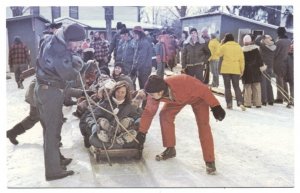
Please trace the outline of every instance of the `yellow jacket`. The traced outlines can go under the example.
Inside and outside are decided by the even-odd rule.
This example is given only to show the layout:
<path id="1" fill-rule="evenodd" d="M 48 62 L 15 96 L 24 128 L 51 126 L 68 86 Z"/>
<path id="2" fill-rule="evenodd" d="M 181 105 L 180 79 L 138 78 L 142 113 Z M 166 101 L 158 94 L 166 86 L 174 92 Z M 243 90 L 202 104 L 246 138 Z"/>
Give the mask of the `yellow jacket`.
<path id="1" fill-rule="evenodd" d="M 215 38 L 213 40 L 212 38 L 209 42 L 208 46 L 211 53 L 211 55 L 209 59 L 209 61 L 212 60 L 219 60 L 220 45 L 219 41 Z"/>
<path id="2" fill-rule="evenodd" d="M 235 74 L 242 75 L 244 71 L 245 66 L 244 55 L 240 45 L 234 41 L 229 41 L 220 46 L 220 57 L 223 57 L 223 60 L 221 66 L 221 71 L 220 69 L 221 74 Z"/>

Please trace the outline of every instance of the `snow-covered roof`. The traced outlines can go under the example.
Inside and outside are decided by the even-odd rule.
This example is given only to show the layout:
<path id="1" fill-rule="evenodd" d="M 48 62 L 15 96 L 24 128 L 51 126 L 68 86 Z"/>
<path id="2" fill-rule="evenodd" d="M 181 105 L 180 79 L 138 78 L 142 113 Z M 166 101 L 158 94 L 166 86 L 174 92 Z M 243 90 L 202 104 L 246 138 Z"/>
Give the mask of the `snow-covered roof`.
<path id="1" fill-rule="evenodd" d="M 99 19 L 89 20 L 74 19 L 69 17 L 61 17 L 63 18 L 59 18 L 55 19 L 55 22 L 65 22 L 63 21 L 71 22 L 71 23 L 75 22 L 83 26 L 83 27 L 100 28 L 106 28 L 106 21 L 104 20 Z M 145 29 L 159 29 L 163 27 L 159 25 L 157 25 L 132 21 L 122 21 L 122 23 L 126 24 L 126 27 L 130 29 L 131 29 L 135 26 L 141 26 Z M 116 26 L 117 22 L 118 21 L 112 20 L 112 28 L 114 28 Z"/>
<path id="2" fill-rule="evenodd" d="M 193 16 L 183 17 L 180 19 L 183 20 L 193 18 L 208 16 L 215 15 L 224 15 L 235 18 L 241 20 L 242 20 L 253 23 L 264 26 L 275 29 L 276 29 L 280 26 L 273 25 L 271 24 L 265 23 L 248 18 L 232 14 L 230 14 L 218 11 L 213 12 L 205 13 Z M 292 33 L 293 33 L 293 29 L 286 29 L 287 32 Z"/>
<path id="3" fill-rule="evenodd" d="M 35 18 L 39 19 L 44 22 L 50 22 L 49 20 L 44 17 L 40 15 L 21 15 L 23 16 L 19 16 L 11 17 L 6 19 L 7 22 L 16 21 L 17 21 L 30 18 Z"/>

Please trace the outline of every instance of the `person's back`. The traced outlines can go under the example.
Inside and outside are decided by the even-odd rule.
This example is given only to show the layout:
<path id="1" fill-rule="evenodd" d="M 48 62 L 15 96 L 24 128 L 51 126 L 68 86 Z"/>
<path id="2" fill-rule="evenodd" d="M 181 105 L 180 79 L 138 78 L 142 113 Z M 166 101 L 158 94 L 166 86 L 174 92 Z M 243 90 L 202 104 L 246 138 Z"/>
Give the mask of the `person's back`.
<path id="1" fill-rule="evenodd" d="M 23 89 L 24 87 L 22 83 L 24 80 L 24 79 L 21 75 L 22 72 L 27 69 L 30 62 L 30 58 L 29 51 L 26 45 L 22 42 L 20 37 L 18 36 L 17 35 L 14 39 L 14 42 L 12 46 L 10 47 L 9 52 L 9 59 L 8 63 L 11 69 L 14 73 L 15 75 L 15 79 L 18 85 L 18 89 L 19 88 Z"/>
<path id="2" fill-rule="evenodd" d="M 9 64 L 11 65 L 28 64 L 30 61 L 28 49 L 26 45 L 22 43 L 18 44 L 14 44 L 11 46 L 10 53 L 10 60 Z"/>
<path id="3" fill-rule="evenodd" d="M 221 73 L 238 74 L 242 74 L 244 67 L 244 56 L 240 45 L 234 41 L 229 41 L 220 46 L 220 57 L 223 57 L 223 59 L 221 67 Z"/>
<path id="4" fill-rule="evenodd" d="M 274 56 L 274 72 L 277 74 L 281 74 L 287 70 L 284 67 L 284 63 L 288 56 L 289 48 L 291 44 L 291 42 L 290 40 L 286 38 L 282 38 L 275 42 L 276 48 Z"/>

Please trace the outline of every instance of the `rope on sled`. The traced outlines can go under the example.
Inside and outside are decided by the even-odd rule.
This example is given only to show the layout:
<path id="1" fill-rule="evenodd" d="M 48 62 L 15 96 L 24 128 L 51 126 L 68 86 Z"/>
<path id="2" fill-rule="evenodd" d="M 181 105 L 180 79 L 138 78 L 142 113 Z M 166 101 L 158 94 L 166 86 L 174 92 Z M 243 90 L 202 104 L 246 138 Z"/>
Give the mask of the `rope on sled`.
<path id="1" fill-rule="evenodd" d="M 117 128 L 115 131 L 115 132 L 112 144 L 109 148 L 110 149 L 111 149 L 113 145 L 116 138 L 116 135 L 119 128 L 119 126 L 135 141 L 138 143 L 139 143 L 137 139 L 121 124 L 119 119 L 115 113 L 108 110 L 104 108 L 99 105 L 88 95 L 84 86 L 83 79 L 80 73 L 79 74 L 79 75 L 82 87 L 86 98 L 88 103 L 88 106 L 90 110 L 95 123 L 97 123 L 97 121 L 93 111 L 91 103 L 99 108 L 104 111 L 112 115 L 114 115 L 113 116 L 117 123 Z M 113 109 L 111 101 L 108 93 L 106 88 L 104 86 L 104 90 L 110 105 L 111 109 Z M 110 166 L 111 166 L 111 162 L 106 148 L 103 142 L 101 141 L 105 151 L 106 156 L 108 160 Z M 96 64 L 97 70 L 101 77 L 101 72 L 97 63 Z"/>

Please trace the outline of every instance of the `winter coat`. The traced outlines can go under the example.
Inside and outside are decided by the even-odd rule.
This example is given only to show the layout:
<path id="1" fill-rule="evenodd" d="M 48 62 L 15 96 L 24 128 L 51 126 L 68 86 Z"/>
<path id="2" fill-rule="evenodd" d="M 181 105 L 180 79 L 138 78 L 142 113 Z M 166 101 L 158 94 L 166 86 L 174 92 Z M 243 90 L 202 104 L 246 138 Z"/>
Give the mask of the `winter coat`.
<path id="1" fill-rule="evenodd" d="M 211 53 L 211 55 L 209 59 L 209 61 L 212 60 L 219 60 L 219 55 L 220 45 L 219 41 L 215 38 L 213 39 L 211 39 L 208 44 L 209 49 Z"/>
<path id="2" fill-rule="evenodd" d="M 180 75 L 176 75 L 165 78 L 165 81 L 169 89 L 169 94 L 172 98 L 163 98 L 159 100 L 152 99 L 149 95 L 147 98 L 147 103 L 142 115 L 140 125 L 139 131 L 146 133 L 148 130 L 152 121 L 152 120 L 158 109 L 160 102 L 171 103 L 175 105 L 184 105 L 193 104 L 202 100 L 206 103 L 211 107 L 214 107 L 220 104 L 212 93 L 207 86 L 197 79 L 188 75 L 182 74 Z"/>
<path id="3" fill-rule="evenodd" d="M 285 64 L 287 59 L 289 48 L 291 44 L 291 42 L 289 39 L 285 38 L 281 39 L 280 39 L 275 43 L 276 47 L 274 59 L 274 64 L 273 68 L 276 75 L 283 77 L 286 73 L 286 68 Z"/>
<path id="4" fill-rule="evenodd" d="M 30 58 L 29 51 L 26 45 L 22 43 L 18 44 L 13 44 L 9 50 L 9 65 L 11 66 L 13 65 L 28 64 L 30 63 Z"/>
<path id="5" fill-rule="evenodd" d="M 111 112 L 114 111 L 112 110 L 118 107 L 119 111 L 117 114 L 117 116 L 120 120 L 126 117 L 130 117 L 134 119 L 135 120 L 140 117 L 140 115 L 136 107 L 132 105 L 130 101 L 124 101 L 122 104 L 118 105 L 111 99 L 111 101 L 113 109 L 112 109 L 108 100 L 106 100 L 100 104 L 101 107 Z M 90 130 L 95 123 L 95 121 L 93 118 L 92 113 L 88 113 L 87 115 L 81 117 L 80 124 L 79 122 L 80 129 L 84 129 L 89 128 Z M 106 118 L 111 124 L 115 120 L 114 116 L 98 107 L 97 107 L 93 110 L 96 120 L 101 117 Z"/>
<path id="6" fill-rule="evenodd" d="M 67 49 L 67 46 L 63 34 L 63 29 L 58 29 L 57 34 L 53 35 L 46 36 L 43 42 L 42 42 L 38 57 L 38 60 L 36 69 L 36 73 L 37 79 L 42 79 L 48 81 L 52 81 L 63 82 L 73 80 L 75 80 L 77 76 L 83 65 L 83 60 L 74 53 Z"/>
<path id="7" fill-rule="evenodd" d="M 293 53 L 289 53 L 288 56 L 286 64 L 287 73 L 286 74 L 285 81 L 290 83 L 291 84 L 295 83 L 294 82 L 294 58 Z"/>
<path id="8" fill-rule="evenodd" d="M 243 84 L 250 84 L 254 83 L 261 82 L 261 79 L 262 75 L 260 69 L 261 66 L 263 66 L 263 62 L 259 51 L 259 47 L 256 45 L 246 45 L 248 46 L 243 46 L 242 49 L 244 53 L 245 65 L 245 69 L 243 74 L 242 79 Z"/>
<path id="9" fill-rule="evenodd" d="M 94 53 L 94 58 L 97 60 L 103 60 L 108 57 L 109 53 L 109 43 L 107 41 L 100 38 L 96 39 L 96 37 L 92 43 L 91 41 L 90 48 L 93 48 L 95 52 Z"/>
<path id="10" fill-rule="evenodd" d="M 244 71 L 245 63 L 244 59 L 244 55 L 240 45 L 237 43 L 233 41 L 229 41 L 220 46 L 220 57 L 224 57 L 223 58 L 221 66 L 221 71 L 220 69 L 221 74 L 235 74 L 242 75 Z"/>
<path id="11" fill-rule="evenodd" d="M 108 54 L 111 55 L 112 53 L 113 51 L 114 53 L 114 57 L 116 57 L 116 49 L 118 48 L 118 44 L 121 38 L 120 36 L 120 32 L 117 32 L 113 37 L 111 42 L 109 46 L 109 50 Z"/>
<path id="12" fill-rule="evenodd" d="M 164 43 L 160 42 L 158 42 L 155 46 L 156 59 L 157 63 L 157 64 L 166 63 L 168 62 L 166 54 L 166 49 Z"/>
<path id="13" fill-rule="evenodd" d="M 269 45 L 267 45 L 263 42 L 261 37 L 258 37 L 256 40 L 256 45 L 260 46 L 259 47 L 261 56 L 264 64 L 268 66 L 266 67 L 269 69 L 273 69 L 273 65 L 275 53 L 276 48 L 275 44 Z"/>
<path id="14" fill-rule="evenodd" d="M 131 69 L 132 69 L 134 53 L 135 45 L 135 40 L 133 39 L 131 39 L 127 41 L 120 41 L 118 45 L 117 53 L 116 57 L 116 61 L 119 61 L 123 63 L 123 70 L 126 74 L 130 73 Z"/>
<path id="15" fill-rule="evenodd" d="M 144 37 L 136 41 L 136 45 L 135 50 L 133 62 L 134 68 L 135 68 L 139 71 L 143 71 L 143 69 L 151 68 L 152 66 L 152 56 L 153 48 L 152 44 L 148 41 L 146 37 Z"/>
<path id="16" fill-rule="evenodd" d="M 209 60 L 208 59 L 211 55 L 208 45 L 203 38 L 199 37 L 198 36 L 198 41 L 194 44 L 191 37 L 189 37 L 184 45 L 184 47 L 182 53 L 182 68 L 186 68 L 186 67 L 188 64 L 205 63 Z"/>

